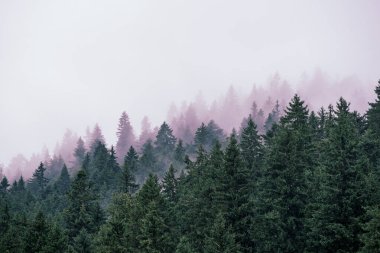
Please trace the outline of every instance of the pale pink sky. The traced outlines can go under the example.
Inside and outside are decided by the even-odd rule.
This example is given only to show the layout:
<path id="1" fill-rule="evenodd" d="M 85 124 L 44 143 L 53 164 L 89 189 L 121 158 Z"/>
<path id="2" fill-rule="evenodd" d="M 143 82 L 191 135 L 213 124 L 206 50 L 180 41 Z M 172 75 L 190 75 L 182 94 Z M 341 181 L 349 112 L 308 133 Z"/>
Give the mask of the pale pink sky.
<path id="1" fill-rule="evenodd" d="M 87 125 L 100 124 L 108 141 L 114 143 L 117 120 L 123 110 L 127 111 L 135 128 L 139 129 L 139 124 L 144 115 L 148 115 L 155 126 L 166 119 L 166 113 L 171 101 L 179 103 L 183 100 L 191 100 L 201 90 L 206 99 L 210 100 L 217 97 L 233 84 L 248 92 L 254 83 L 264 84 L 269 76 L 277 71 L 291 83 L 297 83 L 304 72 L 313 73 L 317 66 L 337 79 L 353 74 L 365 83 L 376 83 L 380 75 L 380 1 L 373 0 L 257 1 L 177 1 L 134 1 L 116 0 L 98 1 L 94 0 L 80 1 L 13 1 L 0 0 L 0 163 L 8 163 L 10 158 L 21 152 L 27 156 L 38 151 L 45 144 L 52 149 L 67 127 L 83 135 Z"/>

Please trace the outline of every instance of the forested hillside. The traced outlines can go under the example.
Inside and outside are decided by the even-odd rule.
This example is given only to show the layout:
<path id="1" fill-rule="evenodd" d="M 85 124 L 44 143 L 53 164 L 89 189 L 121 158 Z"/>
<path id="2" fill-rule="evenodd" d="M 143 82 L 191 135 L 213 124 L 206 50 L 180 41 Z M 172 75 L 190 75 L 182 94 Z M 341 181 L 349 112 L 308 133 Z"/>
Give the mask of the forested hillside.
<path id="1" fill-rule="evenodd" d="M 277 102 L 266 118 L 254 105 L 242 121 L 241 128 L 228 133 L 211 120 L 200 125 L 193 134 L 190 130 L 177 137 L 169 124 L 164 122 L 157 131 L 147 131 L 136 143 L 126 112 L 120 118 L 116 146 L 107 146 L 98 125 L 93 131 L 90 140 L 78 139 L 76 147 L 72 152 L 73 161 L 65 163 L 64 159 L 57 157 L 47 162 L 42 161 L 30 179 L 19 178 L 12 182 L 2 175 L 0 187 L 0 252 L 158 252 L 167 253 L 222 252 L 380 252 L 380 80 L 376 91 L 376 101 L 370 103 L 367 112 L 363 115 L 351 110 L 349 101 L 342 98 L 333 105 L 314 111 L 308 110 L 307 102 L 295 94 L 283 111 Z M 225 113 L 224 121 L 233 116 Z"/>

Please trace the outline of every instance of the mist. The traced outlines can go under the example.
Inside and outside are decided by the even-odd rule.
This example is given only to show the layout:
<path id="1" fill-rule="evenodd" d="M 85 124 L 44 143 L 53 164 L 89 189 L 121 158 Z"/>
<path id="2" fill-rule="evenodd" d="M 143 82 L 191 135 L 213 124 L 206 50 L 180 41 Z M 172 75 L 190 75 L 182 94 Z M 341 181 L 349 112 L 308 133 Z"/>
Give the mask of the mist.
<path id="1" fill-rule="evenodd" d="M 378 79 L 380 62 L 379 1 L 321 1 L 310 3 L 303 1 L 239 1 L 234 3 L 226 1 L 167 1 L 158 3 L 153 1 L 64 1 L 0 1 L 0 162 L 2 167 L 33 168 L 48 157 L 61 156 L 65 161 L 72 159 L 70 151 L 80 135 L 85 139 L 87 126 L 92 131 L 95 124 L 99 124 L 108 145 L 115 145 L 117 121 L 122 111 L 126 111 L 136 134 L 140 134 L 141 122 L 144 118 L 145 140 L 154 135 L 154 128 L 167 120 L 178 133 L 174 120 L 178 120 L 182 114 L 194 119 L 189 126 L 192 130 L 212 118 L 227 132 L 239 127 L 242 117 L 247 116 L 254 100 L 261 109 L 271 97 L 266 113 L 277 99 L 282 107 L 296 91 L 315 110 L 334 102 L 342 95 L 351 102 L 353 108 L 363 113 L 372 97 L 374 87 Z M 222 121 L 225 112 L 232 116 L 228 122 Z M 11 170 L 16 174 L 30 175 L 28 168 L 22 173 Z M 66 138 L 59 139 L 66 132 Z"/>

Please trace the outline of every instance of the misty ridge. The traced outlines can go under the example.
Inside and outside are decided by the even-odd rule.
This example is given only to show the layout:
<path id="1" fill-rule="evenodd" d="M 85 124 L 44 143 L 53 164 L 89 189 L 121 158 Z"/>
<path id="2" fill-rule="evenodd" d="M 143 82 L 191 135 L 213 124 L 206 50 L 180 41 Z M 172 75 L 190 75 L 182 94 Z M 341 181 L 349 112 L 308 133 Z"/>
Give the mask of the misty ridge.
<path id="1" fill-rule="evenodd" d="M 201 92 L 191 102 L 185 101 L 180 104 L 172 104 L 168 109 L 167 118 L 163 120 L 167 123 L 176 138 L 190 155 L 195 155 L 197 143 L 195 139 L 196 131 L 203 127 L 211 129 L 218 135 L 216 139 L 224 144 L 226 139 L 234 129 L 239 133 L 247 123 L 248 116 L 251 115 L 257 127 L 259 133 L 263 135 L 270 129 L 273 123 L 277 123 L 293 95 L 297 93 L 307 104 L 310 111 L 318 111 L 322 106 L 326 109 L 330 104 L 334 105 L 340 97 L 347 99 L 350 103 L 352 109 L 362 114 L 368 109 L 368 101 L 372 101 L 374 97 L 373 90 L 375 85 L 365 83 L 358 78 L 351 76 L 340 79 L 332 78 L 318 68 L 311 77 L 304 73 L 299 83 L 291 84 L 282 78 L 280 74 L 276 73 L 269 77 L 266 84 L 258 85 L 254 84 L 249 92 L 244 92 L 232 85 L 224 94 L 210 103 L 204 99 Z M 120 117 L 116 134 L 118 138 L 118 143 L 108 143 L 102 132 L 101 122 L 92 127 L 87 127 L 85 135 L 80 137 L 74 130 L 68 129 L 52 151 L 45 147 L 38 153 L 33 154 L 29 159 L 20 153 L 12 158 L 8 165 L 0 164 L 0 178 L 4 175 L 11 182 L 20 178 L 29 179 L 42 161 L 47 167 L 47 176 L 53 178 L 57 176 L 64 164 L 68 166 L 71 175 L 81 166 L 75 156 L 75 152 L 81 144 L 86 151 L 90 151 L 98 140 L 109 148 L 114 147 L 119 164 L 123 164 L 123 159 L 132 145 L 138 154 L 142 154 L 147 143 L 153 145 L 161 125 L 152 126 L 148 116 L 142 118 L 140 130 L 130 124 L 129 117 L 134 117 L 126 111 Z M 159 170 L 164 171 L 168 169 L 170 162 L 166 161 Z M 146 179 L 147 174 L 137 179 L 140 184 Z M 207 143 L 206 149 L 210 150 L 213 143 Z M 115 130 L 117 125 L 115 121 Z"/>

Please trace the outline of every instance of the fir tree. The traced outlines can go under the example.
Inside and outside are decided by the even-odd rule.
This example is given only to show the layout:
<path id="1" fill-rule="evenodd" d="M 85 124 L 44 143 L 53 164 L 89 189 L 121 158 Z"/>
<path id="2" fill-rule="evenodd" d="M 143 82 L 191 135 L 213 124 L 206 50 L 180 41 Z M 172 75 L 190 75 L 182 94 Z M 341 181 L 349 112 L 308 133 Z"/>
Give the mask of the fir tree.
<path id="1" fill-rule="evenodd" d="M 173 131 L 165 121 L 161 126 L 157 134 L 155 143 L 157 151 L 163 155 L 166 156 L 170 154 L 174 151 L 175 147 L 176 139 L 174 135 L 173 136 Z"/>
<path id="2" fill-rule="evenodd" d="M 102 223 L 102 219 L 103 215 L 90 186 L 87 176 L 86 172 L 84 170 L 80 170 L 71 185 L 71 188 L 68 194 L 68 206 L 64 211 L 64 215 L 66 226 L 68 230 L 68 234 L 70 239 L 71 239 L 79 235 L 80 232 L 83 228 L 86 232 L 92 233 L 96 231 Z"/>
<path id="3" fill-rule="evenodd" d="M 308 110 L 299 96 L 295 95 L 288 106 L 284 116 L 280 121 L 280 125 L 270 140 L 268 149 L 266 153 L 263 175 L 258 187 L 259 191 L 255 199 L 255 218 L 254 237 L 256 241 L 256 251 L 283 252 L 304 252 L 305 234 L 304 223 L 307 201 L 307 181 L 305 176 L 310 164 L 311 157 L 307 154 L 311 144 L 310 141 L 308 124 Z"/>
<path id="4" fill-rule="evenodd" d="M 136 151 L 132 145 L 129 149 L 127 154 L 124 159 L 124 163 L 128 165 L 129 168 L 132 173 L 136 173 L 138 169 L 138 163 L 139 157 Z"/>
<path id="5" fill-rule="evenodd" d="M 375 89 L 376 97 L 376 98 L 375 102 L 369 103 L 370 107 L 367 112 L 368 124 L 369 129 L 375 133 L 377 137 L 377 139 L 380 139 L 380 123 L 379 125 L 380 119 L 380 81 L 379 79 L 378 84 Z"/>
<path id="6" fill-rule="evenodd" d="M 60 176 L 56 182 L 55 181 L 55 186 L 59 194 L 65 194 L 69 191 L 70 187 L 70 177 L 68 171 L 68 170 L 65 164 L 64 165 L 62 168 Z"/>
<path id="7" fill-rule="evenodd" d="M 139 159 L 135 155 L 130 152 L 127 153 L 131 155 L 130 156 L 126 155 L 125 160 L 123 167 L 122 188 L 124 193 L 132 194 L 135 193 L 138 188 L 138 184 L 136 184 L 135 179 L 134 173 L 131 171 L 136 171 L 136 169 L 132 169 L 136 166 L 137 162 L 138 161 L 134 159 Z"/>
<path id="8" fill-rule="evenodd" d="M 360 221 L 364 214 L 364 206 L 366 199 L 365 188 L 363 173 L 363 161 L 358 150 L 359 137 L 355 122 L 353 115 L 349 110 L 349 105 L 342 97 L 337 105 L 336 116 L 333 121 L 330 132 L 324 147 L 323 165 L 324 169 L 324 184 L 322 188 L 321 197 L 317 210 L 309 221 L 310 230 L 309 237 L 312 238 L 309 242 L 309 247 L 311 251 L 318 250 L 324 252 L 356 252 L 362 246 L 359 237 L 361 232 Z"/>
<path id="9" fill-rule="evenodd" d="M 25 251 L 28 252 L 43 252 L 43 248 L 46 247 L 47 243 L 48 225 L 42 212 L 38 212 L 28 232 L 28 238 L 27 238 Z"/>
<path id="10" fill-rule="evenodd" d="M 129 118 L 126 112 L 124 111 L 120 117 L 117 132 L 117 138 L 118 138 L 116 146 L 116 153 L 118 158 L 119 156 L 119 161 L 123 161 L 122 160 L 127 153 L 130 148 L 134 143 L 135 141 L 135 137 L 133 133 L 133 129 L 130 123 Z"/>
<path id="11" fill-rule="evenodd" d="M 28 186 L 29 189 L 39 197 L 42 197 L 44 193 L 44 191 L 47 185 L 48 181 L 48 180 L 45 176 L 45 174 L 46 168 L 45 168 L 43 163 L 40 163 L 39 167 L 35 170 L 31 179 L 29 179 Z"/>
<path id="12" fill-rule="evenodd" d="M 86 155 L 86 151 L 84 142 L 83 142 L 82 138 L 79 138 L 77 142 L 77 146 L 74 151 L 74 156 L 75 160 L 74 163 L 74 167 L 78 168 L 82 165 Z"/>
<path id="13" fill-rule="evenodd" d="M 180 139 L 179 139 L 175 149 L 174 159 L 181 164 L 184 163 L 185 155 L 185 149 L 183 145 L 183 141 Z"/>
<path id="14" fill-rule="evenodd" d="M 222 214 L 218 213 L 215 220 L 214 224 L 212 226 L 210 236 L 206 240 L 205 248 L 205 252 L 210 253 L 227 253 L 234 252 L 238 253 L 240 247 L 235 241 L 235 237 L 232 231 L 231 227 L 226 226 L 225 220 Z"/>
<path id="15" fill-rule="evenodd" d="M 256 126 L 252 119 L 251 114 L 248 118 L 247 125 L 243 130 L 241 134 L 240 141 L 240 146 L 242 151 L 242 155 L 243 159 L 246 164 L 247 168 L 251 170 L 255 170 L 257 172 L 252 174 L 257 176 L 260 165 L 263 152 L 263 148 L 261 142 L 261 138 L 258 133 Z"/>
<path id="16" fill-rule="evenodd" d="M 166 173 L 164 178 L 163 181 L 163 194 L 166 199 L 171 203 L 175 203 L 177 200 L 177 184 L 178 184 L 177 180 L 175 176 L 175 172 L 176 172 L 173 166 L 171 164 L 167 173 Z"/>

